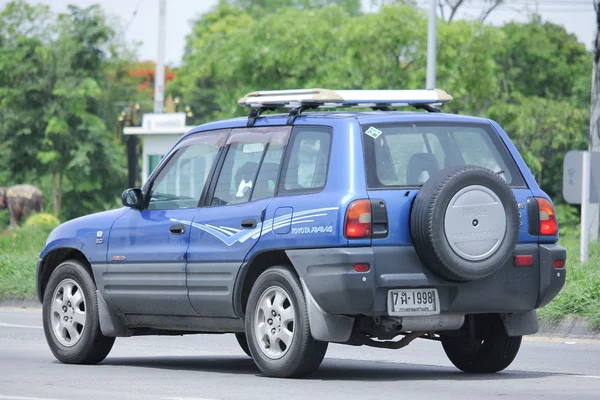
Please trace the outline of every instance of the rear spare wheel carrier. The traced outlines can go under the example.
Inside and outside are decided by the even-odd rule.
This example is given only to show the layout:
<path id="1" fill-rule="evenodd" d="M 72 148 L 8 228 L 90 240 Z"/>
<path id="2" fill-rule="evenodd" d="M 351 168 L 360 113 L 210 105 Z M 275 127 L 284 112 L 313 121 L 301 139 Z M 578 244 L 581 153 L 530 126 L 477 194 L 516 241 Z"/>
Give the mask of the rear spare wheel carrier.
<path id="1" fill-rule="evenodd" d="M 511 189 L 502 178 L 489 169 L 467 165 L 448 167 L 432 176 L 423 186 L 414 201 L 411 213 L 411 233 L 415 249 L 426 266 L 439 275 L 447 279 L 458 281 L 470 281 L 485 278 L 500 269 L 510 258 L 516 245 L 519 231 L 519 219 L 517 203 Z"/>

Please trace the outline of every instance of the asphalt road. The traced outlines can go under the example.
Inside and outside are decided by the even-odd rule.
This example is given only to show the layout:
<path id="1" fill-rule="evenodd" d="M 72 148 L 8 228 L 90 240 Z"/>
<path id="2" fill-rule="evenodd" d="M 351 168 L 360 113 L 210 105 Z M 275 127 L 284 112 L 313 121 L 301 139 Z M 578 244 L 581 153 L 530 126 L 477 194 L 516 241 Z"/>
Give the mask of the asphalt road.
<path id="1" fill-rule="evenodd" d="M 63 365 L 56 361 L 47 347 L 41 326 L 40 310 L 0 308 L 0 400 L 131 399 L 241 399 L 245 400 L 296 399 L 469 399 L 505 398 L 512 399 L 600 399 L 600 342 L 586 341 L 567 342 L 535 338 L 524 342 L 517 358 L 510 368 L 499 374 L 482 376 L 462 374 L 449 363 L 439 343 L 419 339 L 403 350 L 391 350 L 331 345 L 321 368 L 311 379 L 299 380 L 273 379 L 260 376 L 251 359 L 245 356 L 232 335 L 193 335 L 181 337 L 145 337 L 117 339 L 111 354 L 102 364 L 95 366 Z"/>

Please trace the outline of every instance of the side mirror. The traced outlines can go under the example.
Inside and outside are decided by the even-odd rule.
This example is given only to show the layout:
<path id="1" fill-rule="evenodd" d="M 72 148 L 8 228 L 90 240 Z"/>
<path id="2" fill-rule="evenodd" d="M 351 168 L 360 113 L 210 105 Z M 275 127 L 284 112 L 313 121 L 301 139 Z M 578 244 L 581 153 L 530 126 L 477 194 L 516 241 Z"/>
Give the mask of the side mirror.
<path id="1" fill-rule="evenodd" d="M 143 195 L 141 189 L 136 188 L 132 189 L 128 189 L 123 192 L 121 197 L 123 205 L 126 207 L 134 208 L 138 209 L 142 207 L 143 203 Z"/>

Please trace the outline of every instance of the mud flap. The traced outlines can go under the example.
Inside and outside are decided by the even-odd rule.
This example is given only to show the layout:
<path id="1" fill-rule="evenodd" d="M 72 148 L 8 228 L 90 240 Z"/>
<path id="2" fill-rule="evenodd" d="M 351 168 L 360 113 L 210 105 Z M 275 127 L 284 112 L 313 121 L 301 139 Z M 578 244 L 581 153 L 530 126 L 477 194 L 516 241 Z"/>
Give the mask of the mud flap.
<path id="1" fill-rule="evenodd" d="M 354 318 L 346 316 L 330 314 L 322 309 L 317 303 L 311 294 L 303 280 L 301 279 L 302 286 L 305 297 L 311 333 L 314 339 L 319 341 L 345 343 L 349 340 L 354 323 Z"/>
<path id="2" fill-rule="evenodd" d="M 98 290 L 96 290 L 98 309 L 100 328 L 103 335 L 109 337 L 125 337 L 132 336 L 133 332 L 124 325 L 121 319 L 110 310 L 109 307 Z"/>
<path id="3" fill-rule="evenodd" d="M 538 332 L 539 328 L 538 318 L 536 310 L 533 310 L 521 313 L 501 314 L 501 317 L 508 336 L 520 336 L 534 334 Z"/>

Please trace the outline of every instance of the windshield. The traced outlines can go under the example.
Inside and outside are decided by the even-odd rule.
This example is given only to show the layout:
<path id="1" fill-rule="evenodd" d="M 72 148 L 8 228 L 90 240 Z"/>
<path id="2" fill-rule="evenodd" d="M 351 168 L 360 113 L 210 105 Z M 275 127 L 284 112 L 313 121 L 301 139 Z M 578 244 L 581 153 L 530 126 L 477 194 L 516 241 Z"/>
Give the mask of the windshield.
<path id="1" fill-rule="evenodd" d="M 414 123 L 410 124 L 379 124 L 363 126 L 363 141 L 365 150 L 368 188 L 403 187 L 419 187 L 437 171 L 455 165 L 473 165 L 488 168 L 496 173 L 512 186 L 523 186 L 523 180 L 513 160 L 503 143 L 491 127 L 484 125 Z"/>

